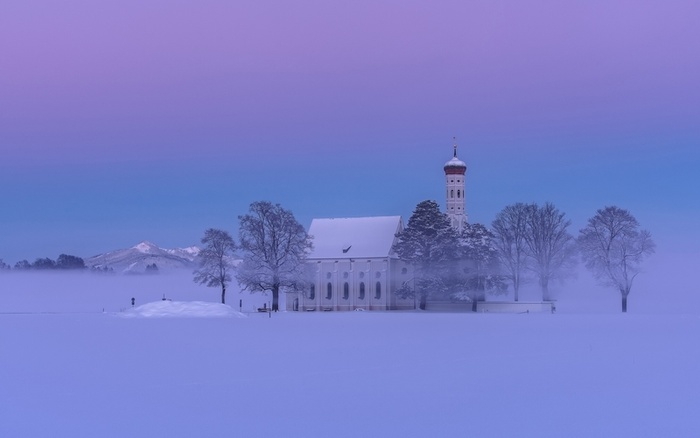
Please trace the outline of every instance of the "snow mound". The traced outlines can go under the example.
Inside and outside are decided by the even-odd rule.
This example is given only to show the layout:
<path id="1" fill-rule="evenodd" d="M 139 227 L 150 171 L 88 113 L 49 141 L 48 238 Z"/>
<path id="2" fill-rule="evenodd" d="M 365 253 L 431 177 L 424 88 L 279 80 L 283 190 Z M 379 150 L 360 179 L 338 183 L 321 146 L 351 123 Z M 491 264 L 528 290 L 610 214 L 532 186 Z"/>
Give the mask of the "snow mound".
<path id="1" fill-rule="evenodd" d="M 216 303 L 197 301 L 191 301 L 185 302 L 164 300 L 149 303 L 130 309 L 120 314 L 120 316 L 127 317 L 226 317 L 245 318 L 246 316 L 227 305 Z"/>

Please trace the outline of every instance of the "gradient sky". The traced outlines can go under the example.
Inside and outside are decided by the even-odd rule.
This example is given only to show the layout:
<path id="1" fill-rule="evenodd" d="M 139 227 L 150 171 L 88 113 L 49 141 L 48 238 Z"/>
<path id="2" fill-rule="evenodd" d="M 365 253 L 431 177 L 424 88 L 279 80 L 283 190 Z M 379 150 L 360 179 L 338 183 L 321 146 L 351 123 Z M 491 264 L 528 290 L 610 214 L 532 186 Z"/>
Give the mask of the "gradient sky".
<path id="1" fill-rule="evenodd" d="M 443 164 L 451 157 L 453 135 L 458 138 L 460 157 L 468 163 L 467 208 L 472 222 L 490 223 L 498 211 L 512 202 L 553 202 L 572 219 L 574 234 L 598 208 L 612 204 L 631 210 L 656 239 L 660 250 L 698 255 L 700 212 L 700 55 L 699 1 L 355 1 L 183 1 L 173 0 L 65 1 L 3 0 L 0 4 L 0 254 L 8 263 L 68 253 L 85 257 L 150 240 L 164 247 L 196 245 L 208 226 L 237 231 L 237 218 L 255 200 L 271 200 L 289 208 L 306 227 L 313 217 L 410 214 L 417 203 L 430 198 L 444 204 Z"/>

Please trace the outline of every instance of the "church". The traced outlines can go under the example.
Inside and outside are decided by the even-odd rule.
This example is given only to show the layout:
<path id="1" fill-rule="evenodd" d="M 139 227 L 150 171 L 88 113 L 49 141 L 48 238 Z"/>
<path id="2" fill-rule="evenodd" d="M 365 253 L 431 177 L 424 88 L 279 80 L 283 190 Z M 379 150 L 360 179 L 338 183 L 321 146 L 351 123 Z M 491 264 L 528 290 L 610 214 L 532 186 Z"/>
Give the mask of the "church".
<path id="1" fill-rule="evenodd" d="M 401 299 L 395 293 L 404 283 L 412 281 L 411 266 L 398 259 L 392 249 L 396 240 L 396 234 L 403 230 L 402 216 L 382 216 L 380 217 L 328 218 L 313 219 L 309 231 L 313 239 L 313 248 L 307 259 L 308 267 L 311 277 L 311 287 L 304 293 L 291 293 L 287 296 L 286 309 L 290 311 L 340 311 L 363 310 L 403 310 L 417 308 L 415 298 Z M 457 157 L 457 147 L 455 143 L 453 157 L 444 166 L 446 189 L 446 212 L 453 227 L 461 231 L 467 223 L 465 188 L 466 164 Z"/>

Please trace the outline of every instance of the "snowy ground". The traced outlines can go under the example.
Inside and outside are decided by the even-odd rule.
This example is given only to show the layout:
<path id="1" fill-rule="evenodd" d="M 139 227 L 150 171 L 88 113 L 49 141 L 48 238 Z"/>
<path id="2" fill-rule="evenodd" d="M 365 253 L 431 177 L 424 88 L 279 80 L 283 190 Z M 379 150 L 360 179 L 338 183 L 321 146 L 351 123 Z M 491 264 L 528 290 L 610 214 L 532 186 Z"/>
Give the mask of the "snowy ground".
<path id="1" fill-rule="evenodd" d="M 235 306 L 222 314 L 216 290 L 195 286 L 187 276 L 121 277 L 25 277 L 0 275 L 0 437 L 85 437 L 376 436 L 675 436 L 700 436 L 700 384 L 697 340 L 700 333 L 700 314 L 694 309 L 652 313 L 654 306 L 638 293 L 637 313 L 619 314 L 615 295 L 604 304 L 609 307 L 600 312 L 576 312 L 581 300 L 560 298 L 560 314 L 513 315 L 412 312 L 284 313 L 239 315 L 238 298 L 246 311 L 269 299 L 231 293 L 228 301 Z M 193 317 L 157 317 L 176 309 Z M 130 309 L 130 297 L 138 298 L 136 309 Z M 173 302 L 161 301 L 163 293 Z"/>

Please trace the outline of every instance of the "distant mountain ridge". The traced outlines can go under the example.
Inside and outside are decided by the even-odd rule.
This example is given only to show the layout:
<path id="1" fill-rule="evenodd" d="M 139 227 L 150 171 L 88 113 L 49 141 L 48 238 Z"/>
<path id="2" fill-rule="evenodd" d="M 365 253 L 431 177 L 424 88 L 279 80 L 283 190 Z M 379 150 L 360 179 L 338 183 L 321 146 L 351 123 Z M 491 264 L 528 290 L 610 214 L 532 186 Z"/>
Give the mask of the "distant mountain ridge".
<path id="1" fill-rule="evenodd" d="M 87 268 L 104 269 L 111 269 L 118 273 L 129 273 L 138 274 L 147 272 L 147 266 L 155 264 L 159 271 L 171 271 L 181 269 L 194 269 L 197 265 L 197 259 L 200 249 L 195 246 L 185 248 L 167 249 L 158 247 L 155 243 L 144 241 L 130 248 L 117 250 L 94 256 L 84 260 Z"/>

